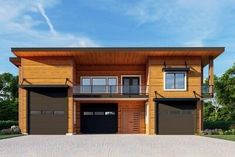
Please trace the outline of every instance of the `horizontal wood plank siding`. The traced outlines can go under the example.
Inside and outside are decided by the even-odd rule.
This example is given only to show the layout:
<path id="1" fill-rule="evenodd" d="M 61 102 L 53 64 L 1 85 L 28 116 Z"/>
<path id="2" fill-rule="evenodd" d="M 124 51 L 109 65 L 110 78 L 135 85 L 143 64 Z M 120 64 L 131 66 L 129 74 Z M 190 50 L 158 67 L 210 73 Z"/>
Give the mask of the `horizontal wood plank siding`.
<path id="1" fill-rule="evenodd" d="M 104 66 L 100 65 L 92 66 L 85 66 L 77 65 L 77 84 L 80 84 L 80 77 L 83 76 L 118 76 L 118 84 L 120 85 L 122 84 L 121 79 L 121 75 L 141 75 L 141 85 L 146 85 L 145 69 L 145 65 L 123 65 L 125 66 L 120 65 Z"/>
<path id="2" fill-rule="evenodd" d="M 41 84 L 46 85 L 61 84 L 59 85 L 67 84 L 72 87 L 75 80 L 76 76 L 74 68 L 75 64 L 73 59 L 71 58 L 52 57 L 42 58 L 38 57 L 40 58 L 22 58 L 21 61 L 21 66 L 19 70 L 19 84 L 28 84 L 37 85 Z M 27 122 L 27 101 L 26 90 L 20 88 L 19 91 L 19 125 L 22 131 L 22 133 L 27 133 L 27 127 L 28 129 Z M 73 127 L 73 97 L 72 88 L 69 88 L 68 93 L 68 133 L 72 133 L 74 132 Z M 26 81 L 22 82 L 24 78 Z M 66 79 L 68 79 L 67 83 Z"/>
<path id="3" fill-rule="evenodd" d="M 91 103 L 99 103 L 103 104 L 108 103 L 117 103 L 118 105 L 118 133 L 126 133 L 123 127 L 122 122 L 124 120 L 122 116 L 122 112 L 126 110 L 131 110 L 138 111 L 140 114 L 140 128 L 138 133 L 143 134 L 146 132 L 145 129 L 145 101 L 80 101 L 82 102 L 76 101 L 76 129 L 75 129 L 78 134 L 80 133 L 80 104 Z M 128 121 L 127 118 L 126 121 Z"/>
<path id="4" fill-rule="evenodd" d="M 149 78 L 149 86 L 150 84 L 149 91 L 149 124 L 147 130 L 148 134 L 155 134 L 155 128 L 156 130 L 155 121 L 156 117 L 155 108 L 155 103 L 153 100 L 156 96 L 159 98 L 196 98 L 194 97 L 200 98 L 201 94 L 202 71 L 201 70 L 202 68 L 201 57 L 150 57 L 149 60 L 148 64 Z M 164 75 L 162 69 L 163 67 L 164 69 L 164 64 L 167 66 L 173 66 L 171 67 L 178 66 L 185 66 L 185 63 L 189 66 L 191 70 L 188 72 L 187 77 L 187 90 L 185 91 L 164 91 Z M 155 90 L 157 93 L 157 95 L 155 95 Z M 199 114 L 197 117 L 199 118 Z M 199 122 L 198 119 L 197 122 Z M 199 110 L 198 113 L 200 112 Z M 197 126 L 199 125 L 198 123 Z"/>

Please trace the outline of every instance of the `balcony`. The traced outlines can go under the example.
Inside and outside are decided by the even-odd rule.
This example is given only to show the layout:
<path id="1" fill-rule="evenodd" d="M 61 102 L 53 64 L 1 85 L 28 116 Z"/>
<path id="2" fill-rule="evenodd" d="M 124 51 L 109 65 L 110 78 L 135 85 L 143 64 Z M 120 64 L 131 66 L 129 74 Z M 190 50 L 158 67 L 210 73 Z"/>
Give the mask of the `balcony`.
<path id="1" fill-rule="evenodd" d="M 147 86 L 131 86 L 113 85 L 78 85 L 73 87 L 73 94 L 75 98 L 148 98 L 148 90 Z"/>
<path id="2" fill-rule="evenodd" d="M 212 98 L 214 95 L 214 86 L 213 85 L 203 84 L 202 87 L 202 97 L 205 98 Z"/>

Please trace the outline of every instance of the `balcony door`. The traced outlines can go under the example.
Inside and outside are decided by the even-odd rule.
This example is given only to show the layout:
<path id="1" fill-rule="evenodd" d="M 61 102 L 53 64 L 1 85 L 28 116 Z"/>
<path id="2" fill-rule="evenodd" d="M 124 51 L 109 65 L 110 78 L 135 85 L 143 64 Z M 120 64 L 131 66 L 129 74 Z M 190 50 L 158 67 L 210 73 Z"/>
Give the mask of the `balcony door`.
<path id="1" fill-rule="evenodd" d="M 127 76 L 129 77 L 123 77 L 122 79 L 123 83 L 122 81 L 123 86 L 122 91 L 123 94 L 127 95 L 131 94 L 132 95 L 139 95 L 140 93 L 140 77 L 131 77 Z"/>

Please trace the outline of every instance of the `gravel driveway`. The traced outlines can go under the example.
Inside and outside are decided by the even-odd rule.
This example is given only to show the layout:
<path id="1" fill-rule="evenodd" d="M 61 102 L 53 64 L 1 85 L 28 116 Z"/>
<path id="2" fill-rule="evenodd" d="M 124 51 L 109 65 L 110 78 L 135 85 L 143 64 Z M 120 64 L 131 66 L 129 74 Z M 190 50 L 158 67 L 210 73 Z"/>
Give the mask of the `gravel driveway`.
<path id="1" fill-rule="evenodd" d="M 39 135 L 35 136 L 26 136 L 0 140 L 0 157 L 70 157 L 118 157 L 186 157 L 235 157 L 235 142 L 197 136 L 164 136 L 132 135 L 84 135 L 62 136 L 52 135 L 54 136 L 46 135 Z"/>

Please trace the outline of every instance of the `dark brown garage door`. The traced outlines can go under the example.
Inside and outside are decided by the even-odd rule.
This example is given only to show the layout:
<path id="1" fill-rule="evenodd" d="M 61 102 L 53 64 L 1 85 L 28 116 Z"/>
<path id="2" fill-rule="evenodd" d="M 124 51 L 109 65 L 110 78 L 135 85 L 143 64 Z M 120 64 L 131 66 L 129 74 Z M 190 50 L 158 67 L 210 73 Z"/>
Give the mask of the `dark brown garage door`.
<path id="1" fill-rule="evenodd" d="M 156 104 L 157 114 L 156 118 L 157 118 L 156 122 L 157 130 L 157 134 L 168 135 L 172 134 L 172 135 L 176 134 L 187 135 L 193 134 L 195 133 L 196 115 L 196 102 L 194 101 L 188 101 L 190 102 L 184 101 L 180 102 L 176 101 L 175 102 L 169 101 L 171 102 L 164 102 L 158 103 Z"/>
<path id="2" fill-rule="evenodd" d="M 37 88 L 33 89 L 30 89 L 28 94 L 29 119 L 28 117 L 29 129 L 29 133 L 32 134 L 66 134 L 67 130 L 67 89 L 65 88 Z"/>

